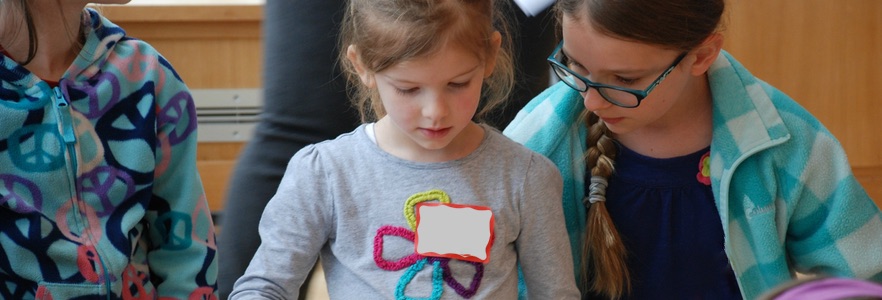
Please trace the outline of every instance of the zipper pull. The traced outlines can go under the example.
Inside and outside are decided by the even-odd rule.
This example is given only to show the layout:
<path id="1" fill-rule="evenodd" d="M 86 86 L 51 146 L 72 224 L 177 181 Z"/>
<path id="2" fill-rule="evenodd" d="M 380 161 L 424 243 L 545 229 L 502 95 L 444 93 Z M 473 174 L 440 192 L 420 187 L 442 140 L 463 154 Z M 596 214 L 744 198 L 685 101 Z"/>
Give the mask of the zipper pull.
<path id="1" fill-rule="evenodd" d="M 60 87 L 53 88 L 55 104 L 59 119 L 59 124 L 62 136 L 65 142 L 69 144 L 72 144 L 76 142 L 76 137 L 71 115 L 69 102 L 65 99 Z"/>

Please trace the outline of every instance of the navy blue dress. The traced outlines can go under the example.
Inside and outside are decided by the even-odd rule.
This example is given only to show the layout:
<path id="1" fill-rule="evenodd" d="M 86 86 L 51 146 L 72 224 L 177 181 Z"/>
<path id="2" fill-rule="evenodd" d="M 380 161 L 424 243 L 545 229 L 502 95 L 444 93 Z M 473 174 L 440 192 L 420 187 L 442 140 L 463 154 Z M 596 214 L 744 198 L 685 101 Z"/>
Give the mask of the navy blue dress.
<path id="1" fill-rule="evenodd" d="M 665 159 L 658 159 L 644 156 L 617 144 L 619 150 L 615 163 L 616 172 L 609 182 L 606 204 L 614 224 L 620 233 L 628 253 L 627 263 L 631 274 L 631 292 L 622 299 L 741 299 L 740 291 L 724 250 L 722 225 L 713 196 L 704 159 L 709 153 L 709 148 L 685 156 Z M 595 295 L 587 295 L 584 299 L 603 299 Z M 705 173 L 700 172 L 703 165 Z"/>

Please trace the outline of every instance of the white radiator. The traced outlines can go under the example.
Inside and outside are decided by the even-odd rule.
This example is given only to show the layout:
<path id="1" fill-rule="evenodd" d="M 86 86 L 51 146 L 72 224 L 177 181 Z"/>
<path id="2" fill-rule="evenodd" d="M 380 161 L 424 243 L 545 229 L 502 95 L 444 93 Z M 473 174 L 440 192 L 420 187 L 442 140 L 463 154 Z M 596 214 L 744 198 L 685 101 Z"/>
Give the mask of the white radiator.
<path id="1" fill-rule="evenodd" d="M 243 142 L 250 139 L 257 124 L 263 103 L 262 89 L 192 89 L 191 92 L 197 109 L 198 137 L 198 142 Z"/>

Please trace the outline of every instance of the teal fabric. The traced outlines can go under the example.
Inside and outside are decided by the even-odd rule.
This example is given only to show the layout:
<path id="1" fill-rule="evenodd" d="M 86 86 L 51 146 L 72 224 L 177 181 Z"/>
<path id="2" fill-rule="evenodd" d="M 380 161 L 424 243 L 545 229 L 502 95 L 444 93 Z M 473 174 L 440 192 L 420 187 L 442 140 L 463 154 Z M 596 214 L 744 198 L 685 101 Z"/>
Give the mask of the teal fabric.
<path id="1" fill-rule="evenodd" d="M 765 291 L 792 278 L 795 272 L 866 278 L 882 282 L 882 251 L 869 251 L 882 248 L 882 218 L 878 208 L 855 179 L 841 145 L 821 123 L 785 94 L 755 77 L 730 55 L 723 50 L 708 72 L 713 99 L 713 138 L 711 144 L 711 181 L 725 235 L 726 251 L 737 276 L 742 294 L 747 299 L 755 298 Z M 558 165 L 564 180 L 563 205 L 577 267 L 585 216 L 582 204 L 584 177 L 585 125 L 579 116 L 584 108 L 580 94 L 559 82 L 530 102 L 504 131 L 505 135 L 548 157 Z"/>
<path id="2" fill-rule="evenodd" d="M 0 213 L 0 299 L 160 299 L 196 299 L 216 295 L 217 257 L 213 223 L 196 166 L 196 112 L 189 90 L 167 61 L 147 43 L 128 37 L 122 29 L 90 9 L 86 16 L 90 26 L 83 48 L 55 88 L 3 54 L 0 58 Z"/>

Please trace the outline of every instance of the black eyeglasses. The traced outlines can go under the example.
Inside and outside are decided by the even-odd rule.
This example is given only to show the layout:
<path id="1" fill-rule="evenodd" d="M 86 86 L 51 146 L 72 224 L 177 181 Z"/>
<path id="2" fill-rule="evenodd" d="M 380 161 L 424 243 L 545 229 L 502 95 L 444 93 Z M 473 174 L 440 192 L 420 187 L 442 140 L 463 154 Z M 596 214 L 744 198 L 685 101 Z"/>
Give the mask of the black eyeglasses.
<path id="1" fill-rule="evenodd" d="M 563 41 L 561 41 L 554 51 L 547 59 L 557 77 L 570 87 L 580 92 L 585 92 L 590 88 L 596 89 L 601 96 L 609 102 L 620 107 L 631 108 L 637 107 L 640 103 L 666 76 L 670 74 L 673 70 L 686 55 L 686 52 L 680 54 L 668 68 L 644 90 L 637 90 L 623 87 L 607 85 L 593 82 L 568 68 L 562 61 L 566 58 L 562 52 Z"/>

